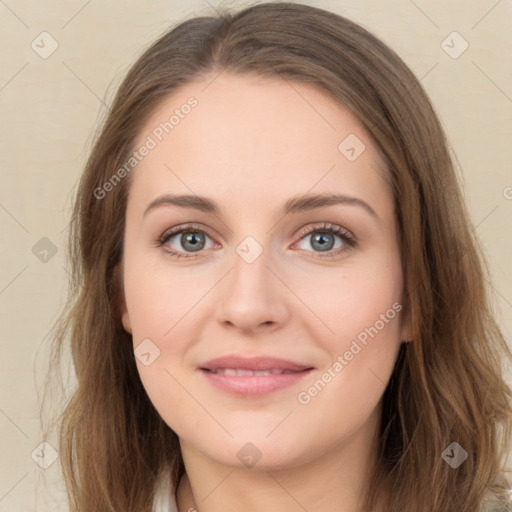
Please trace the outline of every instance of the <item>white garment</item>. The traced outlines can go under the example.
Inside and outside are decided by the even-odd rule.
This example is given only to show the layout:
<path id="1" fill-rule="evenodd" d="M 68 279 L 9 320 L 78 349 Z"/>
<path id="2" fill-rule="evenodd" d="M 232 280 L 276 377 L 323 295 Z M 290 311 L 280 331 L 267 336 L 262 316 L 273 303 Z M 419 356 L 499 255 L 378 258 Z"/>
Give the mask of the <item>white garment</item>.
<path id="1" fill-rule="evenodd" d="M 161 479 L 157 487 L 155 497 L 155 502 L 153 512 L 178 512 L 177 504 L 174 498 L 174 490 L 171 485 L 170 480 L 170 476 L 166 473 L 165 477 Z"/>

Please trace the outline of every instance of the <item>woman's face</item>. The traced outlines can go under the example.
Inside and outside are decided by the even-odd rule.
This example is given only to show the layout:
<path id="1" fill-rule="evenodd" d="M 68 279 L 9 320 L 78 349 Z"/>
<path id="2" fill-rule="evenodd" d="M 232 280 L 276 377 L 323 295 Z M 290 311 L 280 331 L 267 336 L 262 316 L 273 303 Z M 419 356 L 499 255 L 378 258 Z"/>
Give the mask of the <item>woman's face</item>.
<path id="1" fill-rule="evenodd" d="M 403 282 L 392 194 L 384 178 L 386 171 L 382 157 L 357 119 L 331 98 L 310 85 L 224 73 L 181 87 L 154 112 L 139 135 L 137 164 L 132 173 L 126 216 L 123 268 L 124 293 L 123 326 L 133 334 L 136 363 L 146 392 L 161 417 L 179 435 L 182 447 L 227 466 L 287 467 L 311 461 L 358 438 L 363 447 L 376 431 L 380 415 L 380 401 L 394 366 L 400 344 L 408 335 L 401 311 Z"/>

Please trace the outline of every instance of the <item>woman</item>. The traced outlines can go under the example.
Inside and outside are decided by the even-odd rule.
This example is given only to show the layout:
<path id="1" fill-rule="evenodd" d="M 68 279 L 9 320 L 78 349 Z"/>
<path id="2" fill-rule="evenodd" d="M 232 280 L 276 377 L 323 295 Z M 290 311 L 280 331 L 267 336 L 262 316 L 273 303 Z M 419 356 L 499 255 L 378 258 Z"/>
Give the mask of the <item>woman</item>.
<path id="1" fill-rule="evenodd" d="M 333 13 L 301 4 L 264 3 L 236 12 L 188 20 L 162 36 L 138 59 L 122 83 L 80 181 L 70 232 L 70 257 L 74 276 L 69 309 L 61 320 L 56 337 L 56 355 L 69 335 L 78 386 L 63 414 L 60 453 L 72 511 L 254 510 L 419 511 L 466 512 L 510 509 L 503 463 L 510 446 L 511 393 L 504 380 L 501 363 L 512 356 L 487 302 L 485 265 L 461 195 L 443 130 L 419 81 L 393 51 L 357 24 Z"/>

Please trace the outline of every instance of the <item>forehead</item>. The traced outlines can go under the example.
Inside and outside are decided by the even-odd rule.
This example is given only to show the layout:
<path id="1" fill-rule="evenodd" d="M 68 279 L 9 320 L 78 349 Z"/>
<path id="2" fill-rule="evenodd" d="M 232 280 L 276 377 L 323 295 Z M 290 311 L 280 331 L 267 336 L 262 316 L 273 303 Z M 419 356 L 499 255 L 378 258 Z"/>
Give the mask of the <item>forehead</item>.
<path id="1" fill-rule="evenodd" d="M 269 201 L 275 196 L 302 194 L 309 192 L 332 192 L 334 188 L 345 193 L 361 194 L 364 188 L 370 196 L 382 195 L 386 172 L 384 160 L 379 150 L 361 124 L 344 106 L 313 85 L 253 75 L 222 74 L 205 74 L 200 80 L 184 85 L 164 99 L 147 120 L 136 141 L 136 149 L 151 139 L 152 148 L 137 166 L 131 184 L 149 200 L 167 186 L 181 192 L 209 195 L 210 189 L 215 188 L 219 196 L 232 197 L 234 192 L 255 199 L 259 194 Z"/>

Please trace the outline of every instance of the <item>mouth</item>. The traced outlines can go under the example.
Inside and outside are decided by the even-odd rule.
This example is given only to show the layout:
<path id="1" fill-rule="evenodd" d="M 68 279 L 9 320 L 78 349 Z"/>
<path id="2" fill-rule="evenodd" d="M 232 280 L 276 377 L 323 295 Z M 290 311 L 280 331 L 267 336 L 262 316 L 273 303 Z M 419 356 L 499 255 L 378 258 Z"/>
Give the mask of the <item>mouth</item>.
<path id="1" fill-rule="evenodd" d="M 238 356 L 229 356 L 212 360 L 197 368 L 206 378 L 208 382 L 218 390 L 231 395 L 241 397 L 260 397 L 295 385 L 305 377 L 314 371 L 314 367 L 301 364 L 292 361 L 267 357 L 245 358 Z"/>
<path id="2" fill-rule="evenodd" d="M 201 368 L 201 369 L 211 373 L 218 374 L 234 376 L 247 376 L 260 375 L 258 376 L 267 375 L 276 375 L 287 374 L 300 373 L 297 371 L 277 368 L 268 370 L 251 370 L 230 368 L 218 369 L 213 370 L 205 368 Z"/>

